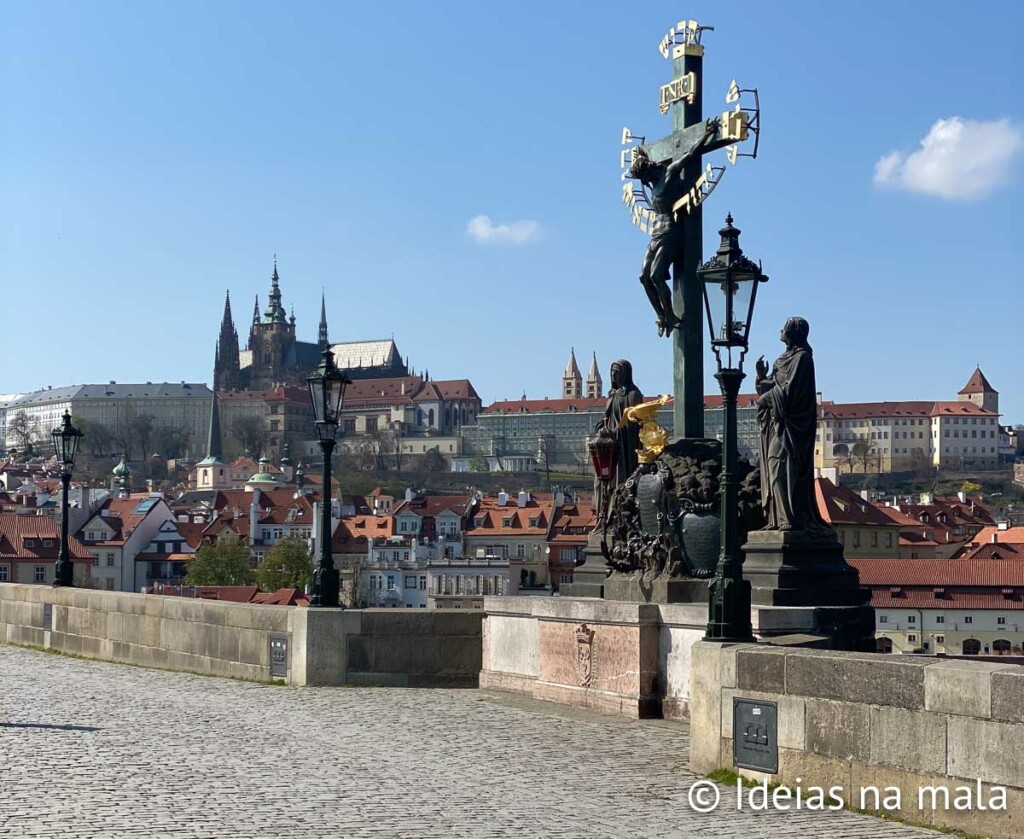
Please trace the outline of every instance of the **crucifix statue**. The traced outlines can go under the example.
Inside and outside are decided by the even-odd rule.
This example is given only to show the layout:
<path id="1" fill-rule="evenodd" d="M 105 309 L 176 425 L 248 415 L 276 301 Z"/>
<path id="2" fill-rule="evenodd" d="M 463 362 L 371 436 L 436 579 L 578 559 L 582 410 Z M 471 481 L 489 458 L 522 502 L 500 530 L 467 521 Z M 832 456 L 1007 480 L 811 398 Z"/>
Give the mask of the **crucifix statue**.
<path id="1" fill-rule="evenodd" d="M 703 156 L 726 147 L 728 161 L 734 164 L 738 156 L 756 156 L 760 130 L 757 90 L 739 88 L 734 80 L 724 99 L 736 107 L 708 120 L 703 115 L 702 88 L 703 32 L 711 29 L 691 20 L 677 23 L 659 44 L 660 53 L 673 61 L 673 80 L 660 89 L 660 111 L 672 114 L 672 134 L 647 144 L 624 129 L 623 144 L 637 140 L 643 143 L 623 152 L 622 163 L 625 168 L 623 180 L 640 181 L 640 188 L 624 182 L 622 199 L 631 207 L 634 223 L 652 235 L 639 277 L 657 317 L 658 334 L 672 339 L 674 367 L 674 425 L 676 437 L 699 438 L 704 437 L 703 374 L 703 297 L 696 271 L 702 262 L 702 204 L 720 180 L 726 168 L 703 163 Z M 748 138 L 748 132 L 755 135 L 753 155 L 739 155 L 738 143 Z M 750 111 L 740 110 L 739 99 L 746 92 L 754 93 L 754 106 Z M 671 267 L 671 293 L 667 284 Z"/>
<path id="2" fill-rule="evenodd" d="M 678 159 L 667 162 L 654 162 L 641 146 L 636 150 L 628 175 L 651 190 L 650 201 L 654 215 L 650 242 L 644 258 L 640 275 L 640 281 L 658 317 L 656 322 L 659 336 L 668 335 L 684 323 L 675 313 L 669 288 L 670 270 L 673 265 L 682 262 L 686 236 L 686 216 L 679 218 L 672 207 L 693 188 L 683 178 L 683 169 L 695 155 L 699 156 L 704 148 L 717 131 L 718 119 L 713 117 L 707 121 L 704 133 L 692 149 Z"/>

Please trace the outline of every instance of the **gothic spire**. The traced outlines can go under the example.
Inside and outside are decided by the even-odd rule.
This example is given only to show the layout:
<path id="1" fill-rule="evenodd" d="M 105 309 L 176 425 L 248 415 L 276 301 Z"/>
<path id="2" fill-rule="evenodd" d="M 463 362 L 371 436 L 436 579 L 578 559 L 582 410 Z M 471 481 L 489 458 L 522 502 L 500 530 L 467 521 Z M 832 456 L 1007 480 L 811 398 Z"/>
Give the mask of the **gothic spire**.
<path id="1" fill-rule="evenodd" d="M 258 299 L 258 295 L 259 294 L 255 295 L 255 300 L 253 316 L 253 325 L 259 324 L 260 320 L 260 311 Z"/>
<path id="2" fill-rule="evenodd" d="M 217 395 L 219 381 L 219 372 L 215 364 L 213 380 L 213 392 L 212 397 L 208 440 L 207 445 L 207 457 L 201 464 L 223 463 L 220 422 Z"/>
<path id="3" fill-rule="evenodd" d="M 321 313 L 318 337 L 318 347 L 321 352 L 329 346 L 328 332 L 324 292 L 322 290 Z"/>
<path id="4" fill-rule="evenodd" d="M 273 263 L 272 282 L 267 309 L 264 314 L 264 323 L 286 323 L 286 318 L 285 310 L 282 304 L 282 297 L 279 285 L 279 278 L 275 253 Z"/>

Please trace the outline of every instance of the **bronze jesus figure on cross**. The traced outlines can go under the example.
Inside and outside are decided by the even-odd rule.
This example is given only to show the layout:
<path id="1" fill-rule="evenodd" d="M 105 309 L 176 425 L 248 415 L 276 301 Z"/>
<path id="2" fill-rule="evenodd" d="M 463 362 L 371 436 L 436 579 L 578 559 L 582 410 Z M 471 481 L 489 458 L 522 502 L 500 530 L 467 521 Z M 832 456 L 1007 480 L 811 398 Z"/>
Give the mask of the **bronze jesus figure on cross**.
<path id="1" fill-rule="evenodd" d="M 654 162 L 642 147 L 636 149 L 628 175 L 651 189 L 651 204 L 654 215 L 651 240 L 645 254 L 639 279 L 658 317 L 656 322 L 659 336 L 668 336 L 682 324 L 673 307 L 671 291 L 669 287 L 670 271 L 673 264 L 681 259 L 685 240 L 684 221 L 676 219 L 673 207 L 679 199 L 689 191 L 693 185 L 683 180 L 685 167 L 695 156 L 699 157 L 717 132 L 719 120 L 715 117 L 706 121 L 704 135 L 681 158 L 667 162 Z"/>

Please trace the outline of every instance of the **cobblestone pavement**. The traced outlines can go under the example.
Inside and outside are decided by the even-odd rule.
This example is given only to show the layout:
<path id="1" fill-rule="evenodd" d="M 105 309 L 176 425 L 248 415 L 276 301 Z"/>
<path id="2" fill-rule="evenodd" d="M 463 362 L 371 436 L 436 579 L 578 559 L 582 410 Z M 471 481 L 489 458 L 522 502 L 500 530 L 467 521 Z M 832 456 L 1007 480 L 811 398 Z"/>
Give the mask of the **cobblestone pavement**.
<path id="1" fill-rule="evenodd" d="M 173 837 L 460 837 L 544 836 L 555 837 L 836 837 L 930 837 L 935 833 L 846 812 L 737 812 L 735 791 L 726 788 L 718 811 L 700 816 L 689 807 L 687 792 L 696 777 L 687 770 L 688 738 L 685 727 L 663 722 L 636 722 L 472 690 L 333 689 L 268 686 L 74 659 L 0 645 L 0 837 L 168 836 Z"/>

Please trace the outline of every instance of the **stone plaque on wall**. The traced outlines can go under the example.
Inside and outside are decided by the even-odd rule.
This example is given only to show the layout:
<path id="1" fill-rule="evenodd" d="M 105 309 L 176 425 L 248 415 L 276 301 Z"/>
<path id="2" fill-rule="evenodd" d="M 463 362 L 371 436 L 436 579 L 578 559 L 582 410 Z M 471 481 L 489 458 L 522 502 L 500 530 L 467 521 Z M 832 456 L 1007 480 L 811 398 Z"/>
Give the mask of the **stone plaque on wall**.
<path id="1" fill-rule="evenodd" d="M 49 603 L 45 603 L 43 607 L 43 627 L 44 631 L 52 631 L 52 614 L 53 604 Z"/>
<path id="2" fill-rule="evenodd" d="M 270 635 L 268 640 L 269 648 L 270 672 L 271 677 L 283 678 L 287 677 L 289 650 L 288 635 Z"/>
<path id="3" fill-rule="evenodd" d="M 734 698 L 733 713 L 734 766 L 769 773 L 778 772 L 777 703 Z"/>

